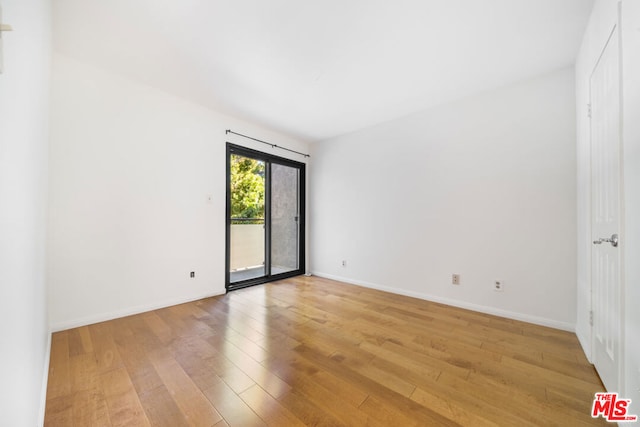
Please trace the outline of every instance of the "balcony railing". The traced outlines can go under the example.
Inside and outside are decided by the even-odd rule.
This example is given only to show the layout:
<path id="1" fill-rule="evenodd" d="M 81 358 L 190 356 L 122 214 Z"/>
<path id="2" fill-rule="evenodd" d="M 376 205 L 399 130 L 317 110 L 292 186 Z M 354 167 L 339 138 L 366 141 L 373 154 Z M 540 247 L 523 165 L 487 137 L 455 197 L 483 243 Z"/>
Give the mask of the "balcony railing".
<path id="1" fill-rule="evenodd" d="M 245 218 L 239 217 L 233 218 L 232 216 L 231 220 L 231 224 L 233 225 L 252 224 L 264 224 L 264 219 L 262 218 Z"/>
<path id="2" fill-rule="evenodd" d="M 265 260 L 264 219 L 254 218 L 231 218 L 231 246 L 230 269 L 232 271 L 260 266 L 264 265 Z"/>

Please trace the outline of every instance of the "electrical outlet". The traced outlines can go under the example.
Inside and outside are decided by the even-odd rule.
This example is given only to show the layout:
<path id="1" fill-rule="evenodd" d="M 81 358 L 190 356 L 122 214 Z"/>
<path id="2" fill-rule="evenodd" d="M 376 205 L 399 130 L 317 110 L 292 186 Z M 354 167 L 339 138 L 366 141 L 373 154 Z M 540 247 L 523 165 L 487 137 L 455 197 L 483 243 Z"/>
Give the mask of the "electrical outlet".
<path id="1" fill-rule="evenodd" d="M 452 282 L 450 282 L 454 285 L 459 285 L 460 283 L 460 275 L 458 274 L 452 274 Z"/>
<path id="2" fill-rule="evenodd" d="M 347 267 L 347 262 L 346 260 L 342 260 L 342 267 Z"/>
<path id="3" fill-rule="evenodd" d="M 494 291 L 499 292 L 503 292 L 504 290 L 504 282 L 500 280 L 495 280 L 494 283 Z"/>
<path id="4" fill-rule="evenodd" d="M 193 271 L 191 272 L 190 273 L 190 278 L 195 278 L 195 272 Z"/>

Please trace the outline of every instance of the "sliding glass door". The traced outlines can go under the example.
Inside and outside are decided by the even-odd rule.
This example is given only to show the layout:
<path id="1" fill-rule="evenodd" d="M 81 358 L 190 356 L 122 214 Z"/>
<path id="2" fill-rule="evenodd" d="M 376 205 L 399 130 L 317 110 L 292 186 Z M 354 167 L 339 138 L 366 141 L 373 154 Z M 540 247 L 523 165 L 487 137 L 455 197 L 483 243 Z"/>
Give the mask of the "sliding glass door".
<path id="1" fill-rule="evenodd" d="M 230 290 L 267 282 L 304 273 L 304 195 L 305 164 L 227 143 L 227 248 L 226 289 Z"/>
<path id="2" fill-rule="evenodd" d="M 300 266 L 300 229 L 299 225 L 300 219 L 300 198 L 299 194 L 300 174 L 300 168 L 280 164 L 272 163 L 270 168 L 271 174 L 271 201 L 270 205 L 271 213 L 270 217 L 271 223 L 271 255 L 270 262 L 272 274 L 285 273 L 298 270 Z"/>

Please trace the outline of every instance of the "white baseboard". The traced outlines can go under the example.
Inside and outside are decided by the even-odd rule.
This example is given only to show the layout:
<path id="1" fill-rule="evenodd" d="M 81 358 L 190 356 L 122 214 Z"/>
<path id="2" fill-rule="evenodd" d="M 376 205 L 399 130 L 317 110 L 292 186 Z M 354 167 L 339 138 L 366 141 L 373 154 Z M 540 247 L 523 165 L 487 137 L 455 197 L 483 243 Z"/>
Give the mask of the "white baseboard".
<path id="1" fill-rule="evenodd" d="M 575 333 L 575 325 L 570 323 L 509 311 L 453 299 L 417 292 L 385 286 L 363 281 L 355 280 L 348 278 L 315 271 L 311 273 L 316 276 L 378 290 L 425 300 L 470 310 L 520 321 L 567 331 Z"/>
<path id="2" fill-rule="evenodd" d="M 49 332 L 48 334 L 45 352 L 44 364 L 43 369 L 43 375 L 41 391 L 40 402 L 39 414 L 38 421 L 38 426 L 43 426 L 44 424 L 45 413 L 46 405 L 46 400 L 48 384 L 48 375 L 50 360 L 51 350 L 52 332 Z"/>
<path id="3" fill-rule="evenodd" d="M 181 304 L 206 298 L 223 295 L 224 291 L 185 298 L 180 298 L 156 302 L 148 304 L 130 307 L 108 312 L 76 319 L 67 320 L 55 323 L 51 327 L 52 332 L 56 332 L 69 329 L 88 325 L 114 319 L 142 313 L 175 305 Z"/>
<path id="4" fill-rule="evenodd" d="M 591 358 L 591 342 L 590 337 L 585 336 L 577 327 L 576 330 L 576 335 L 585 355 L 588 361 L 593 364 L 593 362 Z"/>

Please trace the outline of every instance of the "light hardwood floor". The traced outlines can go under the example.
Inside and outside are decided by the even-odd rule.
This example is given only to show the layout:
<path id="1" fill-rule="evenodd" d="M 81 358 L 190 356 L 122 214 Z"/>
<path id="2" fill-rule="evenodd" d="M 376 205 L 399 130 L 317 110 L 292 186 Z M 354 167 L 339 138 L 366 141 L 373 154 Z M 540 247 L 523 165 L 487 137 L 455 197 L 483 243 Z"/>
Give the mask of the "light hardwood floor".
<path id="1" fill-rule="evenodd" d="M 53 334 L 45 422 L 46 426 L 137 425 L 180 426 L 327 425 L 372 426 L 472 426 L 607 425 L 602 419 L 591 419 L 590 412 L 594 392 L 604 390 L 596 373 L 585 357 L 574 334 L 314 277 L 301 277 L 237 291 L 228 294 Z"/>

